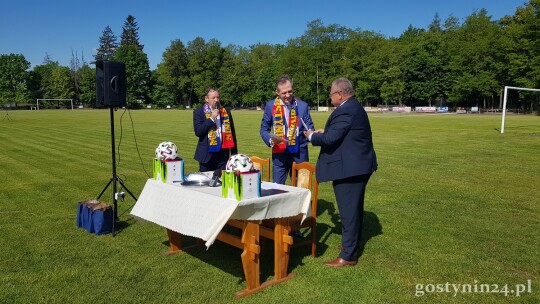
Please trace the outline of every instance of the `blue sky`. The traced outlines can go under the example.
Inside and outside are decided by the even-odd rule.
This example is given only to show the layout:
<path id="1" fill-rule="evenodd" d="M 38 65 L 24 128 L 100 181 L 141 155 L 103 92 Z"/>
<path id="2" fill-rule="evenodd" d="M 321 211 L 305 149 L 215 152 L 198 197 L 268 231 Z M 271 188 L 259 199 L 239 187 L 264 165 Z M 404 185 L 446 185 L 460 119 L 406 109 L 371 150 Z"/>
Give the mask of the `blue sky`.
<path id="1" fill-rule="evenodd" d="M 411 23 L 414 27 L 427 28 L 437 12 L 443 21 L 450 16 L 457 17 L 461 22 L 475 11 L 485 8 L 493 20 L 515 13 L 517 7 L 524 6 L 525 0 L 381 0 L 377 1 L 355 0 L 333 1 L 326 0 L 296 1 L 283 1 L 231 0 L 223 1 L 115 0 L 103 1 L 85 0 L 12 0 L 2 3 L 0 13 L 0 54 L 21 53 L 34 66 L 42 63 L 46 53 L 54 60 L 67 67 L 73 51 L 88 62 L 92 61 L 104 28 L 109 25 L 119 40 L 126 17 L 131 14 L 135 17 L 139 27 L 139 38 L 153 70 L 161 60 L 163 51 L 169 46 L 172 40 L 179 39 L 185 44 L 199 36 L 207 40 L 215 37 L 224 46 L 230 43 L 247 47 L 256 43 L 285 44 L 288 39 L 299 37 L 305 32 L 307 23 L 315 19 L 321 19 L 324 25 L 337 24 L 353 29 L 369 30 L 391 37 L 398 37 Z"/>

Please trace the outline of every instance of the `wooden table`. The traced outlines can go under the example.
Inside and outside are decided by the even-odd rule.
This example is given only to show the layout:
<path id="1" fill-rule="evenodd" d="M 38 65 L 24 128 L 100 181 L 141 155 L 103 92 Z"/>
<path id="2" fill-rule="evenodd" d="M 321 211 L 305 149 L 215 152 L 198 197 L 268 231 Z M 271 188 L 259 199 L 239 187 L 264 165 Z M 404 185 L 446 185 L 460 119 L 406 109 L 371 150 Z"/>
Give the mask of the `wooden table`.
<path id="1" fill-rule="evenodd" d="M 166 228 L 169 241 L 169 249 L 165 254 L 174 254 L 182 252 L 186 249 L 182 245 L 182 237 L 186 234 L 206 241 L 206 246 L 210 246 L 216 239 L 243 250 L 241 255 L 241 259 L 247 287 L 235 294 L 239 297 L 250 295 L 269 286 L 283 282 L 295 276 L 287 272 L 288 267 L 290 247 L 293 243 L 293 239 L 290 235 L 290 220 L 299 214 L 309 214 L 311 193 L 306 189 L 263 182 L 260 198 L 238 202 L 221 198 L 221 188 L 197 187 L 187 187 L 148 180 L 131 214 L 137 217 L 151 221 Z M 260 279 L 260 237 L 274 240 L 274 278 L 261 284 Z M 241 229 L 243 234 L 239 237 L 221 230 L 226 224 Z M 260 225 L 261 220 L 274 218 L 275 225 L 273 229 Z M 201 241 L 198 246 L 203 246 Z"/>

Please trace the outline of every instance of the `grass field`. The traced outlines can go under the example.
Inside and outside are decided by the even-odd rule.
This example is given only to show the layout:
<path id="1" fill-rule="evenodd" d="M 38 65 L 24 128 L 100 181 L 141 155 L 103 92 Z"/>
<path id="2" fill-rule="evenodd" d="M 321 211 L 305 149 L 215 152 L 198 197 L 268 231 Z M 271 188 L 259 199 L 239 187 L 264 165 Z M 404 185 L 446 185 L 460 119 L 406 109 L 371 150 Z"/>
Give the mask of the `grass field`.
<path id="1" fill-rule="evenodd" d="M 137 222 L 128 213 L 135 202 L 129 198 L 119 204 L 121 231 L 115 236 L 95 236 L 75 227 L 77 202 L 96 197 L 111 178 L 110 123 L 108 110 L 13 111 L 0 122 L 0 303 L 418 303 L 540 303 L 540 116 L 507 115 L 505 134 L 500 135 L 500 115 L 413 115 L 369 114 L 380 168 L 372 177 L 367 189 L 363 253 L 356 267 L 332 270 L 322 263 L 337 256 L 341 235 L 339 217 L 330 182 L 321 184 L 319 196 L 318 232 L 319 236 L 318 258 L 311 257 L 309 248 L 293 250 L 289 268 L 297 277 L 244 299 L 236 299 L 233 293 L 245 287 L 238 250 L 217 241 L 207 250 L 165 257 L 159 254 L 168 249 L 165 229 L 154 224 Z M 117 145 L 119 149 L 118 175 L 135 195 L 139 195 L 151 169 L 154 148 L 160 141 L 171 140 L 179 146 L 179 154 L 187 160 L 185 173 L 196 171 L 199 165 L 192 159 L 196 142 L 190 111 L 140 110 L 129 113 L 115 112 Z M 271 152 L 260 139 L 258 130 L 262 113 L 254 111 L 233 111 L 240 153 L 269 157 Z M 263 248 L 262 281 L 273 276 L 271 250 Z M 324 126 L 329 113 L 312 113 L 316 128 Z M 471 284 L 471 292 L 454 292 L 452 284 Z M 480 292 L 480 284 L 499 285 L 499 292 Z M 316 163 L 319 148 L 310 148 L 311 163 Z M 516 298 L 519 283 L 532 287 Z M 103 198 L 110 200 L 109 190 Z"/>

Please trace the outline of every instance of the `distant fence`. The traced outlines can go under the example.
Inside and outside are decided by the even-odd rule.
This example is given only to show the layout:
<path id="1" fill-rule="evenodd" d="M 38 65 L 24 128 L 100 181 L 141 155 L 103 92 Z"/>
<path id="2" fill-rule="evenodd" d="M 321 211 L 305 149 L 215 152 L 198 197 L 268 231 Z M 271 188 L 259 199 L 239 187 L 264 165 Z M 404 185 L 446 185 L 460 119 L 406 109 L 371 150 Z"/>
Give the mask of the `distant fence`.
<path id="1" fill-rule="evenodd" d="M 29 110 L 33 107 L 35 107 L 35 104 L 32 104 L 24 102 L 8 102 L 0 104 L 0 108 L 4 109 L 5 110 Z"/>
<path id="2" fill-rule="evenodd" d="M 377 107 L 365 107 L 363 108 L 367 111 L 365 112 L 380 113 L 392 112 L 395 113 L 408 113 L 412 112 L 411 107 L 390 106 L 379 106 Z"/>

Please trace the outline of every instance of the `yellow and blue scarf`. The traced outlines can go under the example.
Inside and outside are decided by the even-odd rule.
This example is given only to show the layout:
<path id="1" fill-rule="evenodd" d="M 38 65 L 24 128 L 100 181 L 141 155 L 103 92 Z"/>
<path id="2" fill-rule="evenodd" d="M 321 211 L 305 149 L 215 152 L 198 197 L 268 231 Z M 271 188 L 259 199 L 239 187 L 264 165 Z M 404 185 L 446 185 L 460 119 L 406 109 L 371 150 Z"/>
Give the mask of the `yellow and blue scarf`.
<path id="1" fill-rule="evenodd" d="M 212 153 L 215 152 L 219 152 L 223 148 L 234 148 L 234 141 L 233 139 L 229 116 L 225 108 L 221 107 L 220 110 L 220 114 L 221 128 L 219 131 L 215 128 L 211 129 L 208 133 L 208 141 L 209 143 L 208 152 Z M 205 117 L 208 119 L 210 118 L 212 110 L 209 104 L 205 103 L 204 108 Z"/>
<path id="2" fill-rule="evenodd" d="M 273 123 L 274 135 L 287 139 L 287 141 L 276 144 L 272 147 L 272 153 L 282 153 L 286 150 L 291 153 L 297 153 L 299 149 L 298 148 L 298 108 L 294 99 L 289 108 L 289 116 L 288 125 L 286 129 L 285 107 L 284 103 L 278 98 L 276 98 L 272 110 Z"/>

